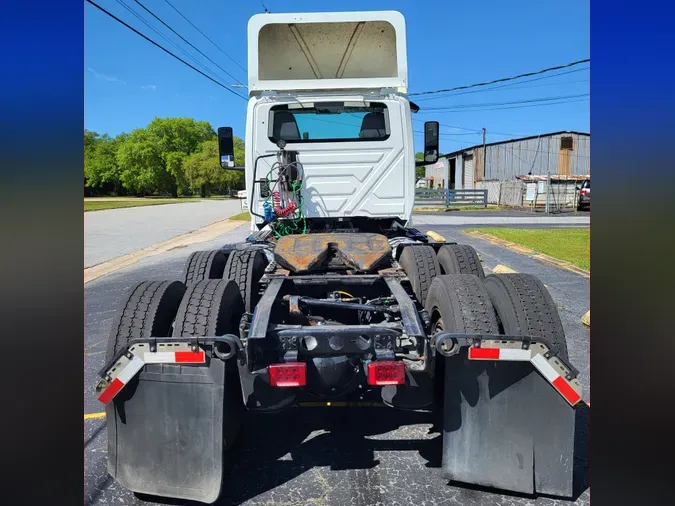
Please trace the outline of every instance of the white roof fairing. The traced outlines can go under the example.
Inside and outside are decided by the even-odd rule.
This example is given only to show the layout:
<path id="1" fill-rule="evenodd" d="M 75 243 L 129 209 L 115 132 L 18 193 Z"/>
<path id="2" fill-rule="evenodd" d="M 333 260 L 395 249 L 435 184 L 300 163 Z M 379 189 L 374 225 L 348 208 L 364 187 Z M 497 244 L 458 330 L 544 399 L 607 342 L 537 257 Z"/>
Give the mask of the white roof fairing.
<path id="1" fill-rule="evenodd" d="M 248 48 L 249 94 L 254 95 L 262 91 L 368 89 L 394 88 L 401 93 L 407 93 L 408 86 L 405 23 L 402 13 L 394 11 L 283 14 L 259 14 L 252 17 L 248 25 Z"/>

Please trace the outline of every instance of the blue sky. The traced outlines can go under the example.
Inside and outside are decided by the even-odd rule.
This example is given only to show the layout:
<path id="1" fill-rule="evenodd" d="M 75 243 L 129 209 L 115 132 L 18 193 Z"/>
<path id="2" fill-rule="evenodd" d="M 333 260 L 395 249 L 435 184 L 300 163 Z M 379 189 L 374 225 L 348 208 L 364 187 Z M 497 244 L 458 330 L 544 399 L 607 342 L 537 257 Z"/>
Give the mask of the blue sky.
<path id="1" fill-rule="evenodd" d="M 589 1 L 573 0 L 564 4 L 539 0 L 427 1 L 393 1 L 345 0 L 338 2 L 263 0 L 270 12 L 308 12 L 342 10 L 398 10 L 406 17 L 410 93 L 470 84 L 514 75 L 588 58 L 590 53 Z M 244 136 L 246 102 L 209 81 L 93 7 L 85 3 L 85 128 L 113 135 L 145 126 L 155 117 L 185 116 L 210 122 L 213 126 L 233 126 L 236 135 Z M 441 152 L 449 152 L 481 142 L 481 134 L 475 131 L 486 127 L 489 143 L 514 137 L 563 130 L 589 131 L 589 97 L 581 97 L 556 105 L 539 106 L 536 102 L 512 105 L 506 102 L 582 95 L 589 92 L 590 72 L 586 64 L 559 71 L 560 76 L 527 82 L 507 81 L 508 86 L 487 91 L 488 87 L 437 96 L 416 102 L 423 108 L 414 118 L 421 120 L 438 120 L 442 124 Z M 245 69 L 247 56 L 246 26 L 250 16 L 264 11 L 260 1 L 233 2 L 222 0 L 168 0 Z M 241 82 L 246 83 L 247 74 L 192 27 L 164 0 L 140 0 L 144 5 Z M 127 11 L 121 1 L 140 14 L 153 26 L 219 75 L 224 85 L 235 82 L 155 20 L 133 0 L 95 0 L 103 7 L 186 60 L 185 55 Z M 422 113 L 424 107 L 465 106 L 467 110 L 459 109 Z M 422 135 L 415 134 L 416 150 L 422 146 Z M 422 122 L 416 122 L 416 130 L 422 131 Z M 246 89 L 234 88 L 245 96 Z"/>

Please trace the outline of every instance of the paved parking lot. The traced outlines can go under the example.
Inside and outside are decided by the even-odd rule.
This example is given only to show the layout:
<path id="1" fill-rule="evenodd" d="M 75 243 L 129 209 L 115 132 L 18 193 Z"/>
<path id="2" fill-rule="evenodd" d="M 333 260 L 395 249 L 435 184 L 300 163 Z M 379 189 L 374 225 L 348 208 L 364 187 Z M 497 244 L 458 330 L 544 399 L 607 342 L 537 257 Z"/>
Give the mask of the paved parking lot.
<path id="1" fill-rule="evenodd" d="M 227 462 L 225 474 L 228 478 L 219 505 L 357 505 L 361 506 L 388 505 L 526 505 L 530 506 L 585 505 L 589 503 L 587 410 L 579 410 L 575 456 L 575 497 L 572 501 L 514 495 L 446 483 L 440 476 L 440 437 L 429 415 L 396 411 L 385 408 L 297 408 L 276 416 L 250 417 L 241 438 Z M 145 279 L 175 279 L 179 277 L 185 260 L 192 251 L 219 247 L 224 243 L 240 241 L 247 235 L 247 227 L 243 226 L 209 243 L 204 243 L 147 258 L 129 267 L 95 280 L 85 286 L 86 321 L 85 336 L 85 413 L 94 414 L 102 411 L 93 391 L 96 372 L 103 364 L 106 342 L 114 311 L 128 288 Z M 589 282 L 586 278 L 463 234 L 458 226 L 425 225 L 417 223 L 421 230 L 433 229 L 451 240 L 473 245 L 480 253 L 487 272 L 499 264 L 537 275 L 548 287 L 559 309 L 567 337 L 570 359 L 580 371 L 580 378 L 585 387 L 584 400 L 590 401 L 588 356 L 589 332 L 579 321 L 589 307 Z M 87 505 L 129 505 L 146 504 L 112 480 L 106 473 L 106 435 L 104 418 L 85 419 L 85 501 Z"/>

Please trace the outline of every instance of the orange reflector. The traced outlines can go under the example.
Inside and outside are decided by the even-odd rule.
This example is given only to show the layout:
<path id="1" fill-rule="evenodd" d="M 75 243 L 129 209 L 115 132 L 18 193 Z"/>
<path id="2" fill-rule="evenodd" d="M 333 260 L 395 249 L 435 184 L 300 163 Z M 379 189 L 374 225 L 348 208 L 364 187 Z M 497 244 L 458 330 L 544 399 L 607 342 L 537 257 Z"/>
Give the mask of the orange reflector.
<path id="1" fill-rule="evenodd" d="M 306 385 L 306 364 L 301 362 L 296 363 L 290 363 L 274 364 L 269 366 L 269 375 L 270 385 L 277 387 L 297 387 Z"/>
<path id="2" fill-rule="evenodd" d="M 391 385 L 398 385 L 405 384 L 405 364 L 401 361 L 375 361 L 369 363 L 367 372 L 368 380 L 368 384 L 376 386 Z"/>

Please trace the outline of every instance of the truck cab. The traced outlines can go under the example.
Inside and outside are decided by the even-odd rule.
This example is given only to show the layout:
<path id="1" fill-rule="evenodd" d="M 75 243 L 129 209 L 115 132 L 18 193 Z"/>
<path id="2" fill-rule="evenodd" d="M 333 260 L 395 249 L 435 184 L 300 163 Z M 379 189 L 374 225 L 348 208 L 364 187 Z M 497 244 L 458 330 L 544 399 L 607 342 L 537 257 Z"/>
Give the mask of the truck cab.
<path id="1" fill-rule="evenodd" d="M 303 227 L 332 226 L 336 223 L 359 224 L 361 229 L 389 228 L 395 221 L 404 226 L 410 225 L 415 193 L 415 169 L 412 113 L 419 109 L 407 99 L 408 83 L 404 17 L 398 11 L 288 14 L 263 14 L 252 16 L 248 25 L 249 100 L 246 119 L 245 178 L 252 217 L 251 230 L 269 227 L 272 216 L 264 207 L 287 209 L 291 201 L 292 213 L 273 217 L 303 221 Z M 425 163 L 433 163 L 438 154 L 438 122 L 428 122 L 425 127 Z M 219 129 L 222 146 L 227 146 L 231 128 Z M 226 169 L 232 153 L 221 148 L 221 159 Z M 279 179 L 279 169 L 289 183 L 271 187 L 269 183 Z M 291 161 L 297 170 L 287 174 L 282 171 Z"/>

